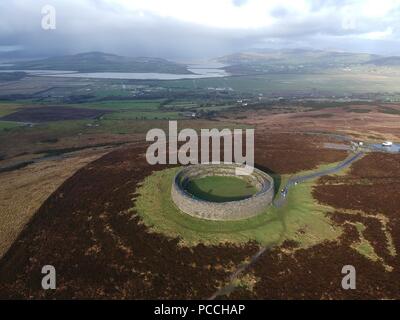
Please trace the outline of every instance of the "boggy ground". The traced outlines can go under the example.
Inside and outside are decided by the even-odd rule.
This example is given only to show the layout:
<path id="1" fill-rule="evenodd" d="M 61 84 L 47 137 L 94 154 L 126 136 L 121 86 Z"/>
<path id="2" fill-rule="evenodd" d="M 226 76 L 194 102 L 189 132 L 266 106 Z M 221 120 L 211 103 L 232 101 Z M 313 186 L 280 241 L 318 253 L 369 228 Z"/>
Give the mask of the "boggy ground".
<path id="1" fill-rule="evenodd" d="M 70 120 L 89 119 L 93 119 L 98 118 L 112 111 L 106 110 L 102 110 L 88 109 L 68 107 L 59 107 L 39 107 L 35 108 L 33 107 L 22 109 L 18 111 L 0 118 L 2 120 L 22 122 L 32 122 L 36 123 L 43 122 L 55 121 Z"/>
<path id="2" fill-rule="evenodd" d="M 31 222 L 23 231 L 11 248 L 0 262 L 0 298 L 136 298 L 140 299 L 155 298 L 206 298 L 212 295 L 229 277 L 235 266 L 252 256 L 260 247 L 254 243 L 240 245 L 223 244 L 211 246 L 198 245 L 189 248 L 180 245 L 179 240 L 149 231 L 130 208 L 138 185 L 155 170 L 162 170 L 165 166 L 148 166 L 144 156 L 145 146 L 136 146 L 111 152 L 83 168 L 70 178 L 50 196 L 40 208 Z M 262 145 L 256 151 L 256 161 L 261 166 L 277 172 L 311 169 L 315 164 L 344 159 L 345 153 L 341 151 L 322 150 L 309 155 L 313 144 L 317 148 L 321 141 L 310 141 L 310 146 L 305 143 L 295 144 L 293 152 L 297 152 L 297 161 L 293 161 L 293 154 L 283 152 L 296 137 L 287 135 L 280 138 L 275 145 L 280 155 L 279 160 L 269 162 L 262 157 L 266 154 L 266 147 Z M 56 266 L 58 290 L 53 291 L 45 291 L 41 289 L 41 267 L 47 264 Z M 307 161 L 302 161 L 301 155 L 307 156 Z M 300 280 L 304 275 L 298 274 Z"/>
<path id="3" fill-rule="evenodd" d="M 334 132 L 351 136 L 357 139 L 375 141 L 391 140 L 396 141 L 400 139 L 400 129 L 399 125 L 400 115 L 400 105 L 390 104 L 381 105 L 372 103 L 367 105 L 354 105 L 348 104 L 336 107 L 324 107 L 323 104 L 317 109 L 295 106 L 274 106 L 257 110 L 250 110 L 244 109 L 239 112 L 234 113 L 227 111 L 223 119 L 244 124 L 252 125 L 269 132 Z"/>
<path id="4" fill-rule="evenodd" d="M 178 240 L 147 232 L 137 217 L 127 211 L 131 206 L 137 184 L 153 171 L 162 168 L 149 166 L 144 160 L 144 147 L 112 152 L 82 169 L 64 183 L 41 207 L 33 220 L 2 260 L 0 268 L 0 298 L 140 298 L 198 298 L 208 296 L 229 273 L 229 269 L 255 252 L 257 247 L 250 243 L 242 247 L 226 245 L 207 247 L 200 245 L 190 249 L 178 246 Z M 40 289 L 41 269 L 44 264 L 50 264 L 56 267 L 58 275 L 58 290 L 51 292 L 46 292 Z"/>
<path id="5" fill-rule="evenodd" d="M 328 241 L 305 250 L 303 249 L 296 250 L 296 243 L 287 243 L 282 247 L 266 252 L 247 272 L 245 276 L 258 280 L 250 289 L 245 286 L 235 291 L 229 298 L 287 299 L 400 299 L 400 259 L 398 253 L 400 249 L 400 209 L 398 200 L 400 192 L 400 155 L 378 154 L 369 154 L 354 164 L 348 174 L 321 178 L 318 185 L 314 190 L 314 197 L 324 204 L 336 207 L 337 211 L 330 214 L 332 220 L 338 225 L 343 227 L 343 233 L 338 241 Z M 357 271 L 357 289 L 344 291 L 341 287 L 342 274 L 341 270 L 344 265 L 353 265 Z M 368 257 L 362 249 L 357 250 L 361 238 L 366 239 L 372 246 L 372 259 Z M 359 229 L 360 224 L 365 227 Z"/>
<path id="6" fill-rule="evenodd" d="M 22 230 L 42 204 L 67 178 L 71 176 L 80 168 L 109 152 L 109 150 L 100 148 L 99 149 L 85 150 L 68 155 L 68 156 L 45 160 L 31 164 L 21 169 L 0 173 L 0 259 L 9 248 Z"/>
<path id="7" fill-rule="evenodd" d="M 320 201 L 339 209 L 333 217 L 338 224 L 355 223 L 361 223 L 366 227 L 362 234 L 372 245 L 376 254 L 381 258 L 383 262 L 397 270 L 400 261 L 396 254 L 400 251 L 400 208 L 399 204 L 400 186 L 400 154 L 391 154 L 376 153 L 368 155 L 355 164 L 348 175 L 340 177 L 326 177 L 320 180 L 320 185 L 314 191 L 314 196 Z"/>
<path id="8" fill-rule="evenodd" d="M 255 137 L 255 159 L 260 168 L 269 171 L 281 174 L 293 174 L 301 171 L 313 169 L 322 163 L 330 163 L 342 161 L 348 155 L 345 151 L 325 149 L 323 146 L 325 142 L 336 141 L 328 136 L 323 137 L 315 135 L 286 133 L 272 133 L 267 131 L 260 134 Z"/>

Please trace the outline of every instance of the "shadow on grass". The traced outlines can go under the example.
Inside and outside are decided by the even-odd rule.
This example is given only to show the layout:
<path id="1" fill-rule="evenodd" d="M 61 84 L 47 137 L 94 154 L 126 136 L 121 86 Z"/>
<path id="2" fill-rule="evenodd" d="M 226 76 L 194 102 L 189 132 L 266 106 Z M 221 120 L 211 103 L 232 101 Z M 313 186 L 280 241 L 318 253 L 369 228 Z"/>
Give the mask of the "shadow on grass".
<path id="1" fill-rule="evenodd" d="M 258 164 L 256 162 L 255 167 L 256 168 L 266 173 L 272 177 L 274 181 L 274 195 L 276 196 L 279 191 L 282 182 L 282 178 L 281 175 L 275 172 L 269 168 Z"/>

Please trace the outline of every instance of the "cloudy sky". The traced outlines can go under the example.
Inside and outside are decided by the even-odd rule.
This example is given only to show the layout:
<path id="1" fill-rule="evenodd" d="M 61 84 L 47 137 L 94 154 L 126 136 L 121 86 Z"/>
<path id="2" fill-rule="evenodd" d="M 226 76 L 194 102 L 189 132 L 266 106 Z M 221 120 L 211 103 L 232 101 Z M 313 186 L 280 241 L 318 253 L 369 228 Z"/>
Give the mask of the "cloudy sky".
<path id="1" fill-rule="evenodd" d="M 102 51 L 132 56 L 156 56 L 174 59 L 195 59 L 212 57 L 253 48 L 308 48 L 379 53 L 389 55 L 400 54 L 400 0 L 188 0 L 0 0 L 0 53 L 19 50 L 33 56 L 66 54 L 90 51 Z M 56 30 L 42 30 L 41 23 L 43 17 L 41 10 L 44 5 L 52 5 L 56 10 Z"/>

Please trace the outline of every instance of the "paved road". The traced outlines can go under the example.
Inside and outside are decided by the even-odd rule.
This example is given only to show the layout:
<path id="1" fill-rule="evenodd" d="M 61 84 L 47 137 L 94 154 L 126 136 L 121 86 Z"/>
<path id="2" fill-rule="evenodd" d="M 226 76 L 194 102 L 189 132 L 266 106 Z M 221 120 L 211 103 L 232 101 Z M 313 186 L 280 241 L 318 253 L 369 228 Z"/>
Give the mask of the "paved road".
<path id="1" fill-rule="evenodd" d="M 324 176 L 336 173 L 349 166 L 365 154 L 362 152 L 358 152 L 353 154 L 332 168 L 327 169 L 301 176 L 296 176 L 289 179 L 285 186 L 280 192 L 279 197 L 276 198 L 273 203 L 275 207 L 281 207 L 285 204 L 287 197 L 290 188 L 298 184 Z"/>

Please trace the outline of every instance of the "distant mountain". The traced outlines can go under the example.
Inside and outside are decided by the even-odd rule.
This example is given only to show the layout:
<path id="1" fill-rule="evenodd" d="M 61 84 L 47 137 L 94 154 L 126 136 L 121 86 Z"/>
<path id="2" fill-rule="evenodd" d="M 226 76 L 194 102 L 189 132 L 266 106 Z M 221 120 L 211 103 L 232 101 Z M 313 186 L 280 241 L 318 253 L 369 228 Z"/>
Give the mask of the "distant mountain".
<path id="1" fill-rule="evenodd" d="M 11 61 L 22 60 L 31 60 L 41 58 L 43 58 L 43 56 L 40 57 L 33 54 L 29 52 L 22 50 L 15 50 L 11 51 L 0 51 L 0 61 L 13 62 Z"/>
<path id="2" fill-rule="evenodd" d="M 323 63 L 330 64 L 350 64 L 361 63 L 379 58 L 381 56 L 376 55 L 361 53 L 335 52 L 318 50 L 296 49 L 275 50 L 267 49 L 258 49 L 258 50 L 236 53 L 218 58 L 218 62 L 231 64 L 242 63 L 251 63 L 290 64 L 319 64 Z"/>
<path id="3" fill-rule="evenodd" d="M 17 81 L 23 79 L 26 75 L 26 73 L 22 72 L 0 72 L 0 82 L 3 81 Z"/>
<path id="4" fill-rule="evenodd" d="M 371 60 L 366 62 L 365 64 L 368 64 L 378 66 L 400 66 L 400 57 L 398 56 L 390 56 L 392 57 L 387 57 Z"/>
<path id="5" fill-rule="evenodd" d="M 128 72 L 149 73 L 154 72 L 159 73 L 192 74 L 185 65 L 172 62 L 164 59 L 158 58 L 141 57 L 133 58 L 98 52 L 91 52 L 72 55 L 53 57 L 37 60 L 16 62 L 12 67 L 13 70 L 60 70 L 84 72 Z M 1 67 L 0 69 L 10 69 L 10 67 Z"/>
<path id="6" fill-rule="evenodd" d="M 223 68 L 228 72 L 234 75 L 252 75 L 272 73 L 311 73 L 320 72 L 327 69 L 344 68 L 355 65 L 359 65 L 371 60 L 381 58 L 377 55 L 360 53 L 335 52 L 318 50 L 296 49 L 275 50 L 267 49 L 260 49 L 251 51 L 236 53 L 219 58 L 217 61 L 229 65 Z"/>

